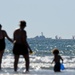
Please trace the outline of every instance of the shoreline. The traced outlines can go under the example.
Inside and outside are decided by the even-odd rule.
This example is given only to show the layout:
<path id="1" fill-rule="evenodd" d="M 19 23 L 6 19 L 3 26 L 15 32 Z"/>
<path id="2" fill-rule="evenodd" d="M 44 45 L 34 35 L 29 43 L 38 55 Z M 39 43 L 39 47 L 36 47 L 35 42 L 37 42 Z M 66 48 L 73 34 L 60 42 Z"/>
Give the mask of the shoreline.
<path id="1" fill-rule="evenodd" d="M 0 75 L 75 75 L 75 70 L 69 70 L 71 69 L 64 70 L 60 72 L 55 72 L 52 70 L 41 69 L 35 70 L 30 69 L 30 71 L 26 73 L 21 70 L 20 70 L 17 72 L 15 72 L 11 69 L 3 69 L 0 71 Z"/>

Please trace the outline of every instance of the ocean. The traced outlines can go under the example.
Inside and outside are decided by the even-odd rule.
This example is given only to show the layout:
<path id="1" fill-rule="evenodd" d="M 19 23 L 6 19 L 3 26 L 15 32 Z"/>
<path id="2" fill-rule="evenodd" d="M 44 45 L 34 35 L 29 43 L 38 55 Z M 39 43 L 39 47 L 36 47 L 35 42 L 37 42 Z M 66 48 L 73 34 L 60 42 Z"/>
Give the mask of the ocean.
<path id="1" fill-rule="evenodd" d="M 27 40 L 30 46 L 33 51 L 33 54 L 30 55 L 30 69 L 36 70 L 43 69 L 49 70 L 53 70 L 54 62 L 52 65 L 51 63 L 53 59 L 53 56 L 52 51 L 54 48 L 58 48 L 60 52 L 60 54 L 62 57 L 64 61 L 63 60 L 66 71 L 68 69 L 69 71 L 69 69 L 71 70 L 75 70 L 75 40 L 71 39 L 48 39 L 50 38 L 42 39 L 37 39 L 29 38 L 31 39 L 27 38 L 29 39 Z M 4 69 L 13 69 L 13 65 L 14 59 L 12 51 L 13 45 L 13 44 L 6 39 L 6 48 L 3 56 L 2 67 Z M 26 70 L 25 69 L 25 65 L 24 67 L 25 63 L 23 62 L 25 62 L 23 57 L 21 55 L 18 63 L 18 71 Z"/>
<path id="2" fill-rule="evenodd" d="M 53 57 L 52 51 L 54 48 L 58 48 L 60 52 L 60 54 L 62 57 L 64 61 L 65 70 L 66 69 L 75 69 L 75 40 L 71 39 L 40 39 L 42 40 L 36 39 L 29 39 L 28 41 L 31 47 L 34 52 L 34 55 L 30 56 L 33 58 L 31 58 L 31 62 L 33 65 L 32 64 L 33 68 L 49 69 L 53 69 L 54 64 L 51 64 L 52 61 L 54 56 Z"/>

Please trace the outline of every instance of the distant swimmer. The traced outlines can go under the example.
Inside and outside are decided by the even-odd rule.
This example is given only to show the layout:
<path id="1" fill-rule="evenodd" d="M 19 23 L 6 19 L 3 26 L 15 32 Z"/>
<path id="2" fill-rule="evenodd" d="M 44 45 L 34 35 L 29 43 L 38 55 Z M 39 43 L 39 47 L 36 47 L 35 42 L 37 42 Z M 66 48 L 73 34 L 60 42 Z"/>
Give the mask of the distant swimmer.
<path id="1" fill-rule="evenodd" d="M 29 70 L 29 62 L 30 64 L 29 59 L 29 53 L 32 53 L 32 51 L 27 41 L 27 34 L 25 30 L 24 29 L 26 26 L 26 22 L 24 21 L 20 21 L 19 27 L 21 28 L 15 30 L 13 34 L 14 42 L 13 52 L 14 56 L 14 71 L 17 71 L 17 66 L 20 54 L 21 56 L 22 54 L 26 62 L 25 66 L 26 68 L 26 72 L 30 71 Z"/>
<path id="2" fill-rule="evenodd" d="M 13 42 L 12 39 L 9 38 L 5 30 L 2 30 L 2 25 L 0 23 L 0 70 L 1 68 L 2 59 L 5 48 L 5 36 L 9 41 Z"/>

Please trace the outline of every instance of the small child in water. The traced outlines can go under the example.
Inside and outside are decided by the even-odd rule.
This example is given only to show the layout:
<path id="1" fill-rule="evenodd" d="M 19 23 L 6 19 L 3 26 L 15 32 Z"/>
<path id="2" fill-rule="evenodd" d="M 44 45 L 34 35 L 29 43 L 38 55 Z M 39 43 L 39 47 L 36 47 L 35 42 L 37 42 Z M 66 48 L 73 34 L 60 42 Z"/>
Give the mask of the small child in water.
<path id="1" fill-rule="evenodd" d="M 54 68 L 54 72 L 60 72 L 60 61 L 61 59 L 63 64 L 63 59 L 62 58 L 59 54 L 59 50 L 55 48 L 55 49 L 53 50 L 54 58 L 52 62 L 52 63 L 55 62 Z"/>

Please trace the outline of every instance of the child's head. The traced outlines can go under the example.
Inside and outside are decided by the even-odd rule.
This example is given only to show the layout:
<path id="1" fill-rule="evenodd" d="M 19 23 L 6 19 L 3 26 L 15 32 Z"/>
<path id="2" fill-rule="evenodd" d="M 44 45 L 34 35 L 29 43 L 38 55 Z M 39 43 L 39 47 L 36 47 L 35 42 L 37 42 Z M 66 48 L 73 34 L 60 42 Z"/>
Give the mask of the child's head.
<path id="1" fill-rule="evenodd" d="M 53 48 L 53 53 L 54 55 L 58 55 L 59 53 L 59 51 L 56 47 L 54 50 Z"/>

